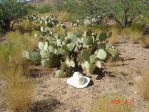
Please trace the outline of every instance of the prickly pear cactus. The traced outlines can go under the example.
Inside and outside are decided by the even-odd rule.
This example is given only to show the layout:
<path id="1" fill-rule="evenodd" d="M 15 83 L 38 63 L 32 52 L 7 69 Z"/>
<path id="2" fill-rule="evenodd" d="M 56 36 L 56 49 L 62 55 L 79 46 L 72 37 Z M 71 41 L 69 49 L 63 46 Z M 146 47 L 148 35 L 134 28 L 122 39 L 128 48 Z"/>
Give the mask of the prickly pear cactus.
<path id="1" fill-rule="evenodd" d="M 105 50 L 104 49 L 100 49 L 95 52 L 97 58 L 102 59 L 100 60 L 105 60 L 107 56 L 107 54 Z"/>
<path id="2" fill-rule="evenodd" d="M 61 70 L 57 70 L 54 74 L 54 77 L 58 78 L 62 78 L 66 77 L 66 76 L 65 72 Z"/>
<path id="3" fill-rule="evenodd" d="M 40 55 L 39 51 L 33 51 L 31 54 L 31 59 L 35 64 L 39 64 L 41 59 L 41 55 Z"/>
<path id="4" fill-rule="evenodd" d="M 106 43 L 106 48 L 105 48 L 108 54 L 114 59 L 118 57 L 119 55 L 118 50 L 113 47 L 115 46 L 112 46 L 112 45 L 108 43 L 107 45 Z"/>
<path id="5" fill-rule="evenodd" d="M 104 67 L 102 65 L 106 59 L 110 56 L 111 57 L 117 57 L 117 50 L 109 45 L 107 45 L 107 38 L 110 38 L 112 34 L 111 32 L 92 32 L 92 30 L 91 29 L 87 29 L 84 33 L 80 30 L 76 30 L 76 32 L 68 32 L 66 27 L 62 24 L 58 24 L 57 18 L 53 17 L 41 17 L 40 19 L 37 17 L 32 17 L 34 18 L 30 18 L 30 20 L 36 22 L 38 25 L 40 29 L 41 35 L 39 36 L 43 39 L 37 44 L 38 48 L 37 50 L 39 51 L 40 59 L 33 59 L 36 60 L 40 61 L 42 66 L 47 67 L 57 67 L 58 69 L 59 70 L 54 73 L 56 78 L 57 77 L 63 77 L 72 75 L 72 74 L 75 70 L 82 69 L 84 73 L 85 72 L 89 74 L 94 72 L 95 69 L 100 69 Z M 89 19 L 85 21 L 89 25 L 91 21 Z M 57 24 L 57 25 L 58 26 L 54 27 L 53 26 Z M 32 53 L 33 56 L 36 53 Z M 52 28 L 52 29 L 49 28 L 53 27 Z"/>
<path id="6" fill-rule="evenodd" d="M 94 41 L 92 36 L 87 36 L 85 39 L 85 44 L 91 46 L 93 45 L 93 41 Z"/>
<path id="7" fill-rule="evenodd" d="M 88 49 L 82 49 L 81 54 L 81 59 L 84 61 L 88 61 L 89 59 L 90 53 Z"/>
<path id="8" fill-rule="evenodd" d="M 25 60 L 30 60 L 30 53 L 26 50 L 22 52 L 22 55 Z"/>
<path id="9" fill-rule="evenodd" d="M 49 67 L 49 59 L 42 59 L 41 61 L 41 65 L 44 67 Z"/>

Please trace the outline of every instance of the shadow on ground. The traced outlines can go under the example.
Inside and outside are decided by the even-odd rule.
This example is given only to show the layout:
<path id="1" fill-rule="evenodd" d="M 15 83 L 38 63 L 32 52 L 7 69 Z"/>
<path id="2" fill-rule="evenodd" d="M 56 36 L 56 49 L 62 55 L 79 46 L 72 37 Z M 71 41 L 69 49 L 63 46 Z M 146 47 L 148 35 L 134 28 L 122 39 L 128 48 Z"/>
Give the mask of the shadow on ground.
<path id="1" fill-rule="evenodd" d="M 45 100 L 36 102 L 33 104 L 32 105 L 29 110 L 28 112 L 54 112 L 55 109 L 62 105 L 62 103 L 59 103 L 61 102 L 56 99 L 47 99 L 49 100 Z"/>

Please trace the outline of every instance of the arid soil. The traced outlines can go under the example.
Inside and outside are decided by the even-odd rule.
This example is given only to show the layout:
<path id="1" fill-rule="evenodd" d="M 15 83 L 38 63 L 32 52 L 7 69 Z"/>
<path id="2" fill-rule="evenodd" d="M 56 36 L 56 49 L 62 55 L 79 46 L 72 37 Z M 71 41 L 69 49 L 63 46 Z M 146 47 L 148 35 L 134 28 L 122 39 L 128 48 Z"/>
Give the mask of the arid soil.
<path id="1" fill-rule="evenodd" d="M 98 76 L 96 75 L 88 75 L 90 76 L 92 81 L 88 87 L 84 89 L 77 89 L 66 84 L 66 82 L 67 78 L 57 79 L 59 78 L 53 78 L 51 74 L 53 70 L 38 69 L 38 71 L 34 71 L 31 77 L 33 81 L 35 84 L 35 89 L 33 97 L 33 103 L 29 110 L 29 112 L 91 112 L 90 107 L 92 103 L 95 99 L 99 97 L 113 95 L 111 94 L 117 93 L 127 98 L 128 99 L 135 99 L 135 104 L 133 105 L 134 109 L 134 112 L 148 112 L 149 108 L 149 101 L 145 101 L 141 98 L 137 88 L 135 82 L 136 79 L 141 76 L 141 72 L 144 70 L 149 69 L 149 49 L 142 48 L 139 44 L 133 44 L 125 40 L 120 40 L 116 45 L 116 46 L 120 52 L 120 57 L 124 59 L 113 64 L 110 64 L 106 65 L 106 68 L 104 74 Z M 0 100 L 0 112 L 8 112 L 6 107 L 2 105 L 2 100 Z M 0 89 L 2 89 L 3 82 L 0 79 Z M 2 94 L 0 94 L 0 99 L 3 99 Z"/>

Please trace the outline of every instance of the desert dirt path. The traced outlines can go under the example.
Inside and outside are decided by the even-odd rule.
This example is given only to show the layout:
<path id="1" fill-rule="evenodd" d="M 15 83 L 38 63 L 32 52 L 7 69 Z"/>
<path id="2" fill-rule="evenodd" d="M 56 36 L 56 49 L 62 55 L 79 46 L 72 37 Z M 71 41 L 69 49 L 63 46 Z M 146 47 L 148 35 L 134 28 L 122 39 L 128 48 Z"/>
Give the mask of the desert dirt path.
<path id="1" fill-rule="evenodd" d="M 35 90 L 33 98 L 33 104 L 30 108 L 30 112 L 91 112 L 90 109 L 90 104 L 91 106 L 93 100 L 96 99 L 101 96 L 108 96 L 112 94 L 117 93 L 129 99 L 135 98 L 136 102 L 134 106 L 134 112 L 148 112 L 149 108 L 148 102 L 144 102 L 140 96 L 138 94 L 135 84 L 135 78 L 139 76 L 142 70 L 147 69 L 149 69 L 149 49 L 145 49 L 143 48 L 138 44 L 132 44 L 126 41 L 122 41 L 115 45 L 119 50 L 121 54 L 120 57 L 122 57 L 123 61 L 116 62 L 115 64 L 107 66 L 105 72 L 104 76 L 98 76 L 94 75 L 90 76 L 92 81 L 88 87 L 84 89 L 77 89 L 70 86 L 66 84 L 66 82 L 67 78 L 58 79 L 51 76 L 51 71 L 53 70 L 47 70 L 43 69 L 36 71 L 34 71 L 31 77 L 31 78 L 35 84 Z M 7 112 L 6 109 L 2 108 L 1 107 L 0 112 Z M 2 83 L 0 83 L 0 90 L 2 86 Z M 2 98 L 1 94 L 0 98 Z"/>

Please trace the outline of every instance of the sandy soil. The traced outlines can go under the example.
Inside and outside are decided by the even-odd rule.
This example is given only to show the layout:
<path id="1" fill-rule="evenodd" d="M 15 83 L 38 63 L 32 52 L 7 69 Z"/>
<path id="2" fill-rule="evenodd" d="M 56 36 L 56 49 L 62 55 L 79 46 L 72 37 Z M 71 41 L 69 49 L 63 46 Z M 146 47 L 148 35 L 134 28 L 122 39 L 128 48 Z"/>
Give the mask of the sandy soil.
<path id="1" fill-rule="evenodd" d="M 117 63 L 107 65 L 104 74 L 100 76 L 94 75 L 90 76 L 92 81 L 88 87 L 84 89 L 77 89 L 66 84 L 66 82 L 67 78 L 58 79 L 51 76 L 51 70 L 44 70 L 42 69 L 35 72 L 31 76 L 36 86 L 34 93 L 33 101 L 33 105 L 30 108 L 29 112 L 90 112 L 90 106 L 94 100 L 95 99 L 101 96 L 108 96 L 114 93 L 118 93 L 129 99 L 130 99 L 134 98 L 136 101 L 134 107 L 134 112 L 148 112 L 149 108 L 149 102 L 147 101 L 143 101 L 143 99 L 139 96 L 135 83 L 135 79 L 139 76 L 140 76 L 141 71 L 146 70 L 144 69 L 149 69 L 149 49 L 145 49 L 143 48 L 138 44 L 132 44 L 124 40 L 123 41 L 119 41 L 119 43 L 115 45 L 119 50 L 121 54 L 120 57 L 124 58 L 123 59 L 122 61 L 115 62 Z M 2 106 L 2 99 L 0 102 L 0 112 L 7 112 L 7 109 Z M 2 81 L 0 81 L 0 90 L 2 87 Z M 0 93 L 1 97 L 0 98 L 2 98 L 2 96 Z"/>

